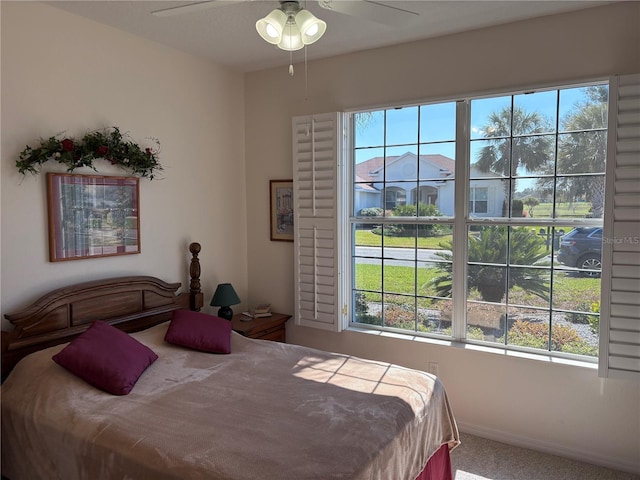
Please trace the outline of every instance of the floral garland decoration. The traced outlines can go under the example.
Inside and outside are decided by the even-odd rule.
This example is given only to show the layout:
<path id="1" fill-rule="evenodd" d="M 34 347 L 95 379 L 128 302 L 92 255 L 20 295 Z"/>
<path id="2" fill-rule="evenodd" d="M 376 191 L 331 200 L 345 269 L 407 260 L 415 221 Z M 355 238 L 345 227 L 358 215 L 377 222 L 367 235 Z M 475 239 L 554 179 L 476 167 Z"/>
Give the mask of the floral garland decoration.
<path id="1" fill-rule="evenodd" d="M 163 169 L 158 160 L 160 145 L 158 139 L 151 139 L 156 143 L 157 149 L 145 148 L 144 150 L 130 140 L 127 134 L 121 134 L 118 127 L 113 127 L 88 133 L 79 140 L 67 137 L 59 141 L 60 135 L 51 137 L 47 140 L 41 139 L 40 145 L 35 148 L 28 146 L 20 153 L 20 160 L 16 161 L 16 165 L 20 173 L 24 175 L 28 172 L 37 174 L 42 164 L 49 160 L 54 160 L 67 166 L 67 171 L 71 172 L 77 168 L 86 166 L 98 171 L 93 163 L 95 159 L 104 158 L 112 164 L 128 170 L 133 174 L 148 178 L 152 180 L 158 171 Z"/>

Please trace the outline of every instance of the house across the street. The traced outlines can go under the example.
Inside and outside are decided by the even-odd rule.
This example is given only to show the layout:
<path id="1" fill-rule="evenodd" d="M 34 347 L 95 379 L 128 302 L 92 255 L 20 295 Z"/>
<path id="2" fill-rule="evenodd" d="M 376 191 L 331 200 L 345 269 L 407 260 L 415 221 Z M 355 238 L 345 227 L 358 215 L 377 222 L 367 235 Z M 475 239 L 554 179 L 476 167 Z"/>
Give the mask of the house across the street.
<path id="1" fill-rule="evenodd" d="M 426 154 L 418 156 L 413 153 L 408 152 L 402 155 L 386 157 L 386 169 L 384 163 L 385 157 L 375 157 L 357 164 L 354 171 L 356 185 L 354 200 L 354 212 L 357 216 L 362 209 L 376 207 L 392 210 L 401 205 L 421 203 L 435 205 L 444 216 L 453 216 L 454 206 L 454 178 L 455 160 L 440 154 Z M 481 217 L 501 217 L 505 199 L 504 181 L 495 173 L 482 171 L 472 164 L 469 198 L 469 214 Z"/>

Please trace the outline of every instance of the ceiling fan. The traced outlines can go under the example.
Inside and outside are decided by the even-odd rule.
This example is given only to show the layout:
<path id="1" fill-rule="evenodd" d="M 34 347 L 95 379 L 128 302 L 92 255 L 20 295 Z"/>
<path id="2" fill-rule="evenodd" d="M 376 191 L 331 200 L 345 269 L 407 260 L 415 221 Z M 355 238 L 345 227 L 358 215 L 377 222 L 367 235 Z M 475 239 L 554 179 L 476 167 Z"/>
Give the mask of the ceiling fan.
<path id="1" fill-rule="evenodd" d="M 256 29 L 258 33 L 265 41 L 291 53 L 315 42 L 321 38 L 326 29 L 326 22 L 317 18 L 302 6 L 300 0 L 279 0 L 280 8 L 274 10 L 265 17 L 256 21 Z M 364 18 L 368 20 L 390 26 L 402 26 L 420 14 L 373 0 L 317 0 L 320 7 L 340 13 Z M 151 11 L 152 15 L 165 17 L 202 11 L 214 7 L 256 0 L 208 0 Z M 289 66 L 289 75 L 294 75 L 292 60 Z"/>
<path id="2" fill-rule="evenodd" d="M 392 5 L 393 2 L 384 3 L 379 1 L 369 0 L 317 0 L 318 5 L 325 9 L 352 16 L 360 17 L 373 22 L 394 27 L 401 27 L 420 14 Z M 214 7 L 253 1 L 256 0 L 206 0 L 162 9 L 151 12 L 153 16 L 165 17 L 202 11 Z M 299 10 L 303 10 L 299 0 L 280 1 L 281 4 L 297 4 Z"/>

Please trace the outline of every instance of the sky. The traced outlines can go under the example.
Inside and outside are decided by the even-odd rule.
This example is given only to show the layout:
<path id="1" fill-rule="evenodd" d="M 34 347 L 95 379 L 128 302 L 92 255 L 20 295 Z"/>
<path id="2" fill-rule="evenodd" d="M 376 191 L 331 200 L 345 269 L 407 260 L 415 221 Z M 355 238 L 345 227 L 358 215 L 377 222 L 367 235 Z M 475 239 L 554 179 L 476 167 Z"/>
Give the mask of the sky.
<path id="1" fill-rule="evenodd" d="M 407 152 L 426 154 L 441 154 L 455 160 L 455 120 L 456 102 L 448 102 L 421 106 L 412 106 L 375 111 L 365 114 L 355 114 L 363 121 L 356 127 L 355 140 L 355 159 L 357 163 L 379 156 L 384 156 L 385 134 L 385 112 L 387 117 L 386 148 L 387 156 L 400 155 Z M 536 111 L 555 126 L 558 111 L 561 119 L 580 101 L 586 99 L 585 92 L 587 86 L 568 89 L 543 91 L 513 96 L 513 105 L 529 112 Z M 489 115 L 511 105 L 512 95 L 478 99 L 471 100 L 471 140 L 483 138 L 482 127 L 490 123 L 488 119 Z M 471 151 L 472 161 L 485 143 L 481 141 L 472 142 Z"/>

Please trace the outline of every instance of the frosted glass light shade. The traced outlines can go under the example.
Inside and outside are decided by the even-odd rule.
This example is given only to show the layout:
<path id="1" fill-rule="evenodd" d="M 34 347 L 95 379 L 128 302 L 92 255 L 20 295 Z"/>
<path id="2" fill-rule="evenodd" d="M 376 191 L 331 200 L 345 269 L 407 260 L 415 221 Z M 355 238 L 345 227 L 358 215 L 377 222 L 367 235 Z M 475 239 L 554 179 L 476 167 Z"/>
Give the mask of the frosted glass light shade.
<path id="1" fill-rule="evenodd" d="M 295 24 L 288 24 L 285 29 L 282 35 L 281 41 L 277 45 L 280 49 L 288 51 L 295 51 L 300 49 L 304 47 L 304 44 L 302 40 L 298 26 L 294 23 Z"/>
<path id="2" fill-rule="evenodd" d="M 326 22 L 317 18 L 307 10 L 300 10 L 295 17 L 295 21 L 299 28 L 302 42 L 305 46 L 311 44 L 320 39 L 326 30 Z"/>
<path id="3" fill-rule="evenodd" d="M 284 28 L 287 22 L 287 15 L 281 10 L 275 9 L 265 17 L 256 22 L 256 29 L 259 34 L 266 42 L 278 45 L 282 40 L 282 36 Z"/>

